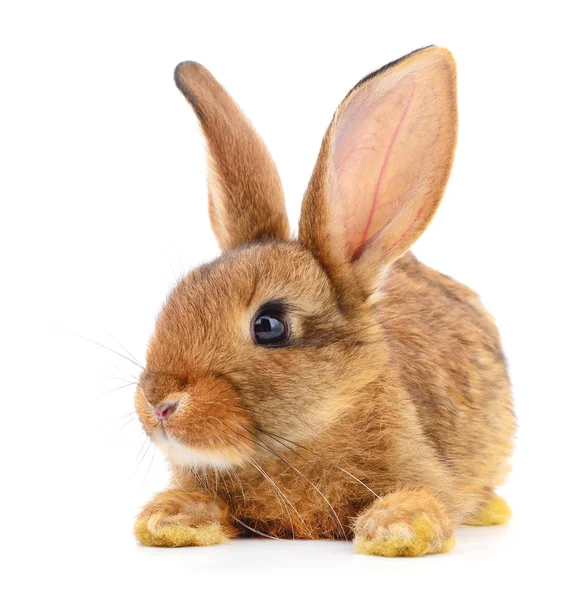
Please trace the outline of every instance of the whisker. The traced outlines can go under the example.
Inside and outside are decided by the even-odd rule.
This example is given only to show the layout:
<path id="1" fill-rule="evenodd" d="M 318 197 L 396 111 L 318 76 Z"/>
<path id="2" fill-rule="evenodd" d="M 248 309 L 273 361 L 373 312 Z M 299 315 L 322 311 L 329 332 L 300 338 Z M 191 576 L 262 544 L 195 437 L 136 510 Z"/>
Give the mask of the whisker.
<path id="1" fill-rule="evenodd" d="M 120 346 L 120 347 L 127 355 L 131 357 L 132 360 L 136 363 L 139 368 L 143 369 L 145 368 L 140 361 L 133 356 L 131 352 L 124 347 L 121 343 L 112 336 L 110 336 L 110 340 L 111 339 Z"/>
<path id="2" fill-rule="evenodd" d="M 250 463 L 264 478 L 273 488 L 277 496 L 278 501 L 280 505 L 286 512 L 291 526 L 293 539 L 295 539 L 295 532 L 292 518 L 287 506 L 288 503 L 296 512 L 302 518 L 298 512 L 274 481 L 255 461 L 245 454 L 245 457 Z M 242 442 L 244 446 L 248 446 Z"/>
<path id="3" fill-rule="evenodd" d="M 136 457 L 136 460 L 138 460 L 141 454 L 142 453 L 146 443 L 149 441 L 150 443 L 148 436 L 145 436 L 143 443 Z"/>
<path id="4" fill-rule="evenodd" d="M 119 431 L 121 431 L 126 427 L 136 420 L 136 416 L 135 414 L 129 418 L 129 420 L 119 427 Z"/>
<path id="5" fill-rule="evenodd" d="M 222 471 L 220 470 L 218 470 L 219 477 L 220 477 L 223 483 L 225 494 L 230 497 L 230 491 Z"/>
<path id="6" fill-rule="evenodd" d="M 156 448 L 157 447 L 153 446 L 153 451 L 149 465 L 147 470 L 143 479 L 143 483 L 145 482 L 147 478 L 153 463 L 156 452 Z"/>
<path id="7" fill-rule="evenodd" d="M 280 540 L 280 538 L 272 536 L 268 534 L 263 533 L 253 528 L 246 524 L 236 517 L 235 516 L 231 516 L 232 519 L 245 528 L 259 536 L 270 539 L 275 540 Z"/>
<path id="8" fill-rule="evenodd" d="M 278 500 L 282 499 L 281 500 L 281 505 L 285 510 L 287 514 L 291 528 L 292 534 L 292 538 L 295 539 L 295 530 L 293 520 L 286 505 L 289 505 L 303 522 L 306 526 L 300 514 L 284 493 L 283 493 L 279 487 L 274 481 L 256 462 L 249 458 L 246 459 L 259 471 L 266 480 L 271 485 L 278 496 Z"/>
<path id="9" fill-rule="evenodd" d="M 190 469 L 192 473 L 198 481 L 203 490 L 208 491 L 202 480 L 197 472 L 196 468 L 195 467 L 191 467 L 191 469 Z"/>
<path id="10" fill-rule="evenodd" d="M 128 413 L 117 418 L 119 419 L 123 419 L 131 416 L 135 416 L 137 414 L 136 411 L 132 411 Z"/>
<path id="11" fill-rule="evenodd" d="M 301 448 L 318 456 L 324 461 L 343 472 L 356 481 L 372 494 L 375 497 L 381 500 L 381 497 L 362 481 L 351 473 L 328 459 L 327 459 L 320 454 L 308 448 L 293 441 L 273 433 L 268 433 L 275 438 L 279 438 L 289 443 Z M 263 432 L 263 430 L 259 430 Z"/>
<path id="12" fill-rule="evenodd" d="M 246 455 L 246 459 L 258 469 L 270 482 L 279 492 L 297 515 L 301 521 L 311 537 L 313 537 L 312 531 L 309 528 L 307 524 L 301 514 L 291 502 L 279 487 L 268 474 L 264 471 L 263 467 L 260 467 L 253 459 Z M 293 522 L 290 516 L 290 520 L 292 527 L 293 534 L 294 536 L 293 526 Z M 233 431 L 237 436 L 241 437 L 245 437 L 237 433 Z M 242 442 L 245 446 L 244 442 Z"/>
<path id="13" fill-rule="evenodd" d="M 228 474 L 232 481 L 235 476 L 240 489 L 244 504 L 247 502 L 243 484 L 239 474 L 235 471 L 232 473 L 229 471 L 227 471 Z"/>
<path id="14" fill-rule="evenodd" d="M 140 366 L 136 362 L 127 356 L 101 343 L 86 337 L 79 334 L 75 334 L 84 340 L 94 344 L 111 352 L 123 358 L 138 367 Z"/>
<path id="15" fill-rule="evenodd" d="M 219 482 L 218 473 L 218 469 L 214 464 L 212 467 L 214 472 L 215 480 L 215 490 L 214 497 L 217 498 L 218 494 Z M 218 452 L 218 450 L 215 444 L 211 441 L 209 441 L 210 444 L 215 451 Z"/>
<path id="16" fill-rule="evenodd" d="M 112 364 L 108 366 L 110 366 L 113 368 L 118 370 L 127 375 L 132 379 L 138 382 L 139 382 L 139 379 L 135 376 L 131 374 L 131 373 L 120 367 L 116 365 Z"/>
<path id="17" fill-rule="evenodd" d="M 144 460 L 151 446 L 150 438 L 146 437 L 140 450 L 137 456 L 137 464 L 133 473 L 132 476 L 133 477 L 135 476 L 137 472 Z M 146 445 L 147 443 L 146 448 L 143 453 L 143 448 L 145 448 L 145 443 Z M 138 458 L 141 454 L 142 453 L 140 460 Z"/>
<path id="18" fill-rule="evenodd" d="M 130 382 L 104 393 L 99 396 L 100 398 L 108 395 L 124 388 L 129 387 L 133 385 L 137 385 L 137 383 L 135 382 Z"/>
<path id="19" fill-rule="evenodd" d="M 137 384 L 138 382 L 138 380 L 133 381 L 119 377 L 116 377 L 110 376 L 109 379 L 113 379 L 112 380 L 125 382 L 133 384 Z"/>
<path id="20" fill-rule="evenodd" d="M 239 475 L 235 472 L 237 478 L 238 484 L 240 488 L 242 497 L 245 504 L 246 504 L 246 497 L 243 485 Z M 235 482 L 232 474 L 230 468 L 224 471 L 228 476 L 231 481 L 233 488 L 235 487 Z M 224 440 L 218 440 L 226 450 L 228 450 L 227 445 Z M 221 479 L 222 477 L 224 484 L 228 492 L 228 487 L 223 476 L 223 472 L 220 471 Z M 234 446 L 237 451 L 239 449 L 230 442 L 232 446 Z"/>
<path id="21" fill-rule="evenodd" d="M 304 474 L 291 463 L 280 455 L 262 440 L 261 440 L 250 430 L 245 427 L 238 425 L 250 434 L 263 446 L 302 477 L 314 488 L 328 505 L 336 520 L 342 532 L 344 539 L 346 539 L 347 535 L 343 525 L 338 516 L 333 506 L 326 497 L 316 485 Z"/>

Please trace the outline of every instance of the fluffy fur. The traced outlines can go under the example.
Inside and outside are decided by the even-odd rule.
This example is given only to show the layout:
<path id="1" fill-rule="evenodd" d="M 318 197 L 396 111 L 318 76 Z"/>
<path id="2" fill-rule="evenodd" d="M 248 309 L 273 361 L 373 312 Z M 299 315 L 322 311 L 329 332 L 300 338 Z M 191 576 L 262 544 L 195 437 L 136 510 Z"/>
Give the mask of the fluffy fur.
<path id="1" fill-rule="evenodd" d="M 357 552 L 390 556 L 409 556 L 448 551 L 454 546 L 454 528 L 462 524 L 497 524 L 509 517 L 509 508 L 492 491 L 504 480 L 515 427 L 509 385 L 497 328 L 473 291 L 418 262 L 408 249 L 429 223 L 439 204 L 452 165 L 456 136 L 455 65 L 448 51 L 429 47 L 403 58 L 361 81 L 344 100 L 326 134 L 304 202 L 298 240 L 290 239 L 279 177 L 265 147 L 230 97 L 201 65 L 183 62 L 176 70 L 177 84 L 195 110 L 208 143 L 211 222 L 224 254 L 214 262 L 195 269 L 172 291 L 157 321 L 136 395 L 136 409 L 147 434 L 167 455 L 173 475 L 170 488 L 156 496 L 139 515 L 134 533 L 142 544 L 161 546 L 204 545 L 247 534 L 313 539 L 354 539 Z M 271 301 L 283 303 L 291 333 L 287 346 L 263 347 L 252 341 L 252 320 L 259 308 Z M 177 410 L 162 424 L 153 410 L 165 401 L 179 402 Z"/>

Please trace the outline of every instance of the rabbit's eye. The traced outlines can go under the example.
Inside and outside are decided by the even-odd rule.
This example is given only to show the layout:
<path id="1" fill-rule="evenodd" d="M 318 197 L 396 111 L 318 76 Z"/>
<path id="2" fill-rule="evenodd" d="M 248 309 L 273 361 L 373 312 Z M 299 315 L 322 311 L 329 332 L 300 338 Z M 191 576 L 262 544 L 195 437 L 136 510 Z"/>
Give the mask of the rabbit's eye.
<path id="1" fill-rule="evenodd" d="M 254 317 L 252 325 L 252 331 L 255 342 L 259 345 L 271 346 L 283 344 L 289 338 L 289 329 L 286 318 L 282 310 L 272 307 L 266 307 L 259 310 Z"/>

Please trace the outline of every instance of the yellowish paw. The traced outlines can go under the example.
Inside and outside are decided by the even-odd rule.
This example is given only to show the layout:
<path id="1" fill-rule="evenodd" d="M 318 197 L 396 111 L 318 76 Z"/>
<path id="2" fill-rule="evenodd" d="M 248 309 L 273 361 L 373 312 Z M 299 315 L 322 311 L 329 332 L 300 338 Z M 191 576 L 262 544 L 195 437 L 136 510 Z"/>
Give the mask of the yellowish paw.
<path id="1" fill-rule="evenodd" d="M 444 540 L 440 533 L 439 527 L 426 515 L 422 514 L 410 522 L 395 522 L 385 526 L 378 527 L 372 536 L 368 537 L 359 536 L 354 539 L 354 549 L 357 553 L 390 557 L 406 556 L 411 557 L 437 553 L 443 553 L 451 551 L 455 545 L 455 538 L 453 534 Z"/>
<path id="2" fill-rule="evenodd" d="M 140 543 L 146 546 L 165 547 L 204 546 L 219 544 L 225 542 L 227 538 L 220 523 L 215 523 L 194 527 L 192 527 L 177 523 L 155 522 L 151 519 L 140 519 L 136 522 L 134 531 L 136 537 Z"/>
<path id="3" fill-rule="evenodd" d="M 467 520 L 466 525 L 479 526 L 487 526 L 500 525 L 505 523 L 512 517 L 512 512 L 506 501 L 501 497 L 495 495 L 484 505 L 481 508 L 479 513 Z"/>

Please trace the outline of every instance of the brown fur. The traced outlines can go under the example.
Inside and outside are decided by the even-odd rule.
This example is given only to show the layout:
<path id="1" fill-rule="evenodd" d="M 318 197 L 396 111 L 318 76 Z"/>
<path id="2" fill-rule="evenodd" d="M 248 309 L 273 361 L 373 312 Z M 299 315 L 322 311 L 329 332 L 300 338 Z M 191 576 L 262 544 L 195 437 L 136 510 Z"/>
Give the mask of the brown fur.
<path id="1" fill-rule="evenodd" d="M 194 109 L 207 140 L 209 156 L 209 211 L 212 228 L 223 250 L 232 250 L 242 245 L 260 240 L 285 239 L 289 234 L 289 224 L 284 207 L 283 191 L 277 170 L 264 144 L 232 99 L 204 67 L 193 61 L 179 64 L 175 73 L 176 83 Z"/>
<path id="2" fill-rule="evenodd" d="M 327 133 L 304 204 L 299 241 L 290 240 L 277 174 L 262 144 L 220 85 L 199 65 L 184 62 L 177 70 L 177 82 L 197 113 L 208 142 L 211 167 L 218 171 L 209 186 L 213 228 L 226 252 L 221 258 L 190 273 L 172 292 L 159 317 L 148 348 L 146 368 L 136 394 L 136 408 L 147 434 L 168 453 L 173 473 L 171 489 L 156 496 L 139 517 L 143 530 L 152 522 L 152 536 L 137 534 L 142 542 L 165 546 L 167 526 L 196 528 L 218 522 L 227 536 L 252 532 L 277 537 L 358 539 L 360 551 L 391 555 L 433 552 L 449 549 L 453 528 L 476 515 L 505 477 L 514 429 L 510 390 L 495 323 L 471 290 L 419 263 L 407 250 L 434 214 L 450 170 L 455 142 L 455 68 L 448 52 L 431 48 L 414 54 L 363 82 L 346 98 Z M 432 177 L 420 184 L 424 199 L 407 197 L 395 178 L 387 186 L 381 205 L 390 207 L 367 241 L 350 229 L 351 217 L 333 210 L 335 202 L 347 203 L 346 192 L 336 191 L 330 165 L 342 126 L 339 116 L 360 97 L 385 91 L 373 110 L 385 109 L 387 88 L 412 76 L 419 90 L 427 84 L 417 61 L 429 61 L 435 95 L 433 110 L 444 115 L 430 141 Z M 261 306 L 275 299 L 287 305 L 292 334 L 288 346 L 267 348 L 256 345 L 251 336 L 252 317 Z M 163 426 L 152 410 L 166 399 L 179 401 L 178 409 Z M 411 547 L 387 543 L 397 530 L 405 533 Z M 403 149 L 399 142 L 393 159 L 400 168 Z M 169 546 L 194 536 L 172 537 Z M 177 440 L 173 448 L 164 438 Z"/>

